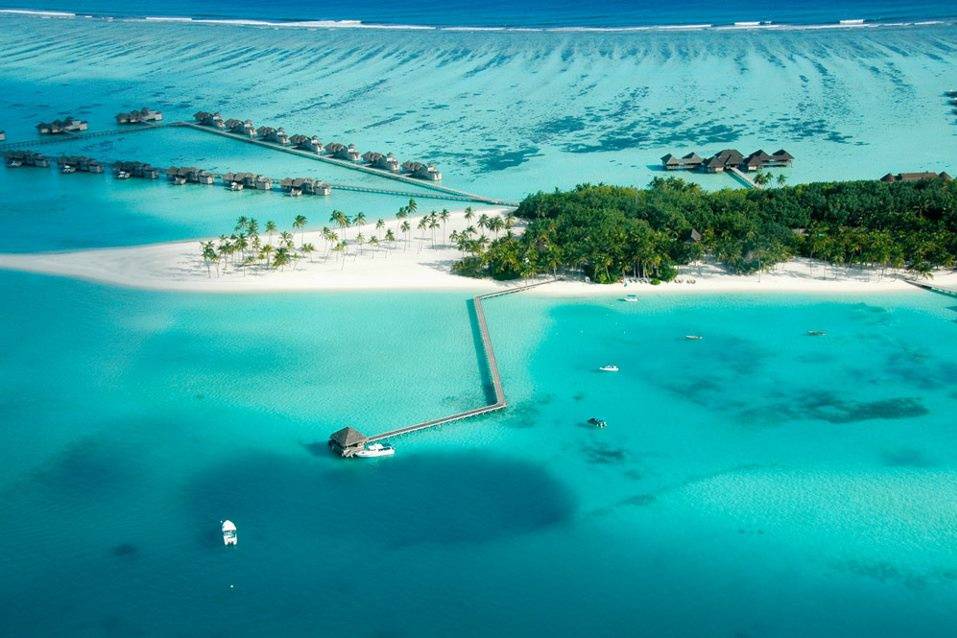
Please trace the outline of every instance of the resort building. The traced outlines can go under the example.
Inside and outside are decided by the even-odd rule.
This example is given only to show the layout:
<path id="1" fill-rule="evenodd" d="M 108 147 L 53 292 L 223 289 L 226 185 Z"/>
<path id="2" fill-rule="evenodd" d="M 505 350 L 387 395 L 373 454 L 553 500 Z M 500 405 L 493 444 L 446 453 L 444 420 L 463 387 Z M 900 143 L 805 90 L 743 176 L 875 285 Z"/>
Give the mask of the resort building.
<path id="1" fill-rule="evenodd" d="M 86 131 L 89 125 L 86 121 L 77 119 L 71 116 L 61 120 L 55 120 L 49 123 L 43 122 L 37 124 L 38 132 L 42 135 L 52 135 Z"/>
<path id="2" fill-rule="evenodd" d="M 248 172 L 241 172 L 239 173 L 227 173 L 222 176 L 222 181 L 224 185 L 231 190 L 238 191 L 247 188 L 262 190 L 272 190 L 272 182 L 271 178 Z"/>
<path id="3" fill-rule="evenodd" d="M 333 142 L 326 145 L 325 152 L 335 158 L 353 162 L 359 162 L 361 158 L 359 153 L 355 146 L 351 144 L 347 146 L 337 142 Z"/>
<path id="4" fill-rule="evenodd" d="M 155 122 L 163 121 L 163 114 L 159 111 L 154 110 L 143 106 L 143 108 L 129 112 L 121 112 L 116 115 L 117 124 L 123 125 L 128 124 L 133 124 Z"/>
<path id="5" fill-rule="evenodd" d="M 45 168 L 49 167 L 49 160 L 43 155 L 39 153 L 31 151 L 9 151 L 4 154 L 6 165 L 11 168 L 26 167 L 36 167 Z"/>
<path id="6" fill-rule="evenodd" d="M 923 180 L 941 179 L 949 182 L 952 178 L 947 172 L 936 173 L 932 172 L 912 172 L 910 173 L 903 173 L 893 174 L 889 173 L 880 178 L 880 181 L 888 183 L 899 182 L 911 182 Z"/>
<path id="7" fill-rule="evenodd" d="M 322 144 L 318 137 L 299 134 L 295 134 L 289 138 L 289 142 L 294 148 L 311 152 L 317 154 L 321 154 L 322 150 Z"/>
<path id="8" fill-rule="evenodd" d="M 334 433 L 330 438 L 329 445 L 333 453 L 337 454 L 343 457 L 351 457 L 358 451 L 362 449 L 367 439 L 361 432 L 351 427 L 346 427 Z"/>
<path id="9" fill-rule="evenodd" d="M 771 155 L 760 149 L 746 156 L 736 149 L 724 149 L 705 160 L 693 152 L 681 157 L 669 153 L 661 158 L 663 169 L 668 170 L 701 170 L 712 173 L 717 173 L 734 168 L 744 171 L 756 171 L 770 167 L 781 167 L 790 166 L 794 157 L 782 148 Z"/>
<path id="10" fill-rule="evenodd" d="M 252 138 L 256 136 L 256 130 L 252 121 L 248 119 L 244 121 L 232 118 L 225 121 L 224 124 L 225 129 L 234 134 L 240 135 Z"/>
<path id="11" fill-rule="evenodd" d="M 157 179 L 160 174 L 160 170 L 146 163 L 135 161 L 118 161 L 113 164 L 113 171 L 117 178 L 124 179 L 131 177 L 146 179 Z"/>
<path id="12" fill-rule="evenodd" d="M 61 173 L 68 174 L 77 172 L 98 173 L 103 173 L 103 167 L 101 163 L 91 158 L 83 156 L 60 156 L 57 161 Z"/>
<path id="13" fill-rule="evenodd" d="M 201 111 L 194 114 L 194 118 L 198 124 L 214 128 L 223 129 L 225 128 L 225 124 L 221 115 L 217 112 L 213 113 Z"/>
<path id="14" fill-rule="evenodd" d="M 441 173 L 434 164 L 425 164 L 420 162 L 408 161 L 402 164 L 402 169 L 415 178 L 430 181 L 439 181 L 443 178 Z"/>
<path id="15" fill-rule="evenodd" d="M 700 168 L 703 162 L 702 158 L 693 151 L 681 157 L 678 157 L 670 153 L 661 158 L 662 163 L 665 170 L 696 170 Z"/>
<path id="16" fill-rule="evenodd" d="M 304 194 L 311 195 L 321 195 L 326 196 L 331 194 L 331 188 L 329 184 L 312 178 L 283 178 L 280 183 L 280 188 L 291 196 L 296 196 Z"/>
<path id="17" fill-rule="evenodd" d="M 210 172 L 194 167 L 171 167 L 166 170 L 169 179 L 173 184 L 180 185 L 188 183 L 204 184 L 209 185 L 215 183 L 215 176 Z"/>
<path id="18" fill-rule="evenodd" d="M 259 127 L 256 132 L 260 139 L 264 141 L 276 143 L 284 146 L 290 144 L 290 139 L 282 127 L 277 129 L 270 127 Z"/>
<path id="19" fill-rule="evenodd" d="M 395 173 L 400 172 L 399 162 L 392 153 L 384 154 L 374 151 L 370 151 L 363 154 L 362 159 L 371 167 Z"/>

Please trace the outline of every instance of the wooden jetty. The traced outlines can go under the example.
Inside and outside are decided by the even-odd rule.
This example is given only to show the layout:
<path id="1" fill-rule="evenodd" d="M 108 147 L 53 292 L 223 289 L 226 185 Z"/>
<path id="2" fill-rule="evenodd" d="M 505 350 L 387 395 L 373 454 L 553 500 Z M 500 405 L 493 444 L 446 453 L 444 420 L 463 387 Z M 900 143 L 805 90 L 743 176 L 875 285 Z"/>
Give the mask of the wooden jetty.
<path id="1" fill-rule="evenodd" d="M 367 444 L 490 413 L 507 408 L 507 402 L 484 312 L 483 301 L 494 298 L 517 293 L 557 281 L 557 279 L 550 279 L 505 289 L 473 297 L 471 303 L 475 313 L 475 319 L 481 338 L 483 355 L 492 385 L 494 401 L 483 406 L 368 436 L 351 427 L 344 428 L 336 432 L 330 437 L 329 446 L 336 453 L 343 457 L 352 457 Z"/>
<path id="2" fill-rule="evenodd" d="M 756 182 L 749 176 L 738 168 L 733 166 L 728 166 L 725 171 L 729 173 L 746 187 L 752 189 L 756 189 L 760 190 L 764 188 Z"/>
<path id="3" fill-rule="evenodd" d="M 953 290 L 934 286 L 928 283 L 910 279 L 904 279 L 905 282 L 916 287 L 935 293 L 957 298 L 957 290 Z"/>
<path id="4" fill-rule="evenodd" d="M 353 161 L 325 155 L 319 155 L 315 152 L 241 135 L 236 134 L 222 128 L 191 122 L 175 122 L 172 126 L 184 127 L 222 136 L 239 141 L 323 162 L 393 180 L 399 181 L 422 188 L 454 196 L 459 201 L 468 201 L 496 205 L 516 207 L 517 203 L 486 197 L 481 195 L 452 188 L 428 181 L 394 173 L 390 171 L 367 166 Z"/>
<path id="5" fill-rule="evenodd" d="M 28 147 L 36 145 L 43 145 L 110 136 L 122 135 L 142 131 L 161 129 L 165 125 L 153 123 L 144 122 L 138 126 L 132 127 L 81 132 L 65 132 L 61 134 L 32 140 L 11 141 L 0 145 L 0 149 L 11 149 Z"/>

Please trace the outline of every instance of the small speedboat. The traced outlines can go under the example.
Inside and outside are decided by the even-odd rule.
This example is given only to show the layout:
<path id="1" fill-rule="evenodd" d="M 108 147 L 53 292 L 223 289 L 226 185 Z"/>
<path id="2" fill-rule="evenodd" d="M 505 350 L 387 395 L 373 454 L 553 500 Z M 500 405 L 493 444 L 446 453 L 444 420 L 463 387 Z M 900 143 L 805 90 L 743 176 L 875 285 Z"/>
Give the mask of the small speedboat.
<path id="1" fill-rule="evenodd" d="M 619 366 L 612 364 L 608 364 L 600 367 L 598 371 L 607 372 L 619 372 Z"/>
<path id="2" fill-rule="evenodd" d="M 694 341 L 698 341 L 703 339 L 703 337 L 699 335 L 685 335 L 685 339 L 688 340 Z"/>
<path id="3" fill-rule="evenodd" d="M 355 453 L 355 457 L 366 458 L 370 458 L 392 456 L 395 454 L 395 449 L 391 446 L 384 445 L 379 443 L 371 443 Z"/>
<path id="4" fill-rule="evenodd" d="M 635 294 L 627 294 L 622 300 L 622 301 L 632 303 L 638 302 L 639 301 L 639 297 Z"/>
<path id="5" fill-rule="evenodd" d="M 827 332 L 820 330 L 811 330 L 807 331 L 807 336 L 812 336 L 816 337 L 821 336 L 825 336 Z"/>
<path id="6" fill-rule="evenodd" d="M 588 423 L 595 426 L 600 429 L 605 428 L 607 424 L 605 420 L 596 417 L 592 417 L 588 419 Z"/>
<path id="7" fill-rule="evenodd" d="M 122 180 L 128 179 L 132 176 L 131 175 L 128 171 L 118 170 L 115 175 L 117 179 Z"/>
<path id="8" fill-rule="evenodd" d="M 225 520 L 222 524 L 222 530 L 224 545 L 227 546 L 234 546 L 238 544 L 237 529 L 236 525 L 229 520 Z"/>

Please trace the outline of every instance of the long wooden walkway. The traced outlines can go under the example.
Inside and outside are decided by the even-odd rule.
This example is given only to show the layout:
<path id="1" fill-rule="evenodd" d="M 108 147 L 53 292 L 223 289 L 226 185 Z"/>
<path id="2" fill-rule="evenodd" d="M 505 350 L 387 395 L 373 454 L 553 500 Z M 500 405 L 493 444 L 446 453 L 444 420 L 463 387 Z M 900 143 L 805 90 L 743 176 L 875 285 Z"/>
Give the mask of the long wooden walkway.
<path id="1" fill-rule="evenodd" d="M 935 293 L 957 298 L 957 290 L 954 290 L 937 287 L 927 283 L 911 279 L 904 279 L 905 282 L 919 288 Z"/>
<path id="2" fill-rule="evenodd" d="M 726 169 L 731 175 L 748 188 L 760 190 L 764 188 L 752 179 L 752 178 L 736 167 L 731 166 Z"/>
<path id="3" fill-rule="evenodd" d="M 102 137 L 115 136 L 137 132 L 162 129 L 165 125 L 159 124 L 142 123 L 142 124 L 129 125 L 121 128 L 75 133 L 66 133 L 55 135 L 45 136 L 41 138 L 32 140 L 24 140 L 0 143 L 0 151 L 36 146 L 70 142 Z"/>
<path id="4" fill-rule="evenodd" d="M 483 354 L 491 381 L 494 397 L 493 402 L 483 406 L 442 417 L 421 422 L 365 437 L 362 444 L 383 440 L 490 413 L 507 408 L 507 402 L 484 312 L 483 301 L 497 297 L 514 294 L 557 281 L 557 279 L 550 279 L 476 296 L 471 300 L 482 342 Z"/>
<path id="5" fill-rule="evenodd" d="M 189 128 L 252 144 L 273 150 L 288 153 L 316 161 L 328 163 L 348 169 L 362 172 L 384 178 L 402 182 L 456 197 L 460 201 L 470 201 L 495 205 L 512 206 L 517 206 L 516 203 L 490 198 L 484 196 L 397 174 L 348 161 L 318 154 L 258 139 L 240 135 L 219 129 L 190 122 L 177 122 L 170 125 Z"/>

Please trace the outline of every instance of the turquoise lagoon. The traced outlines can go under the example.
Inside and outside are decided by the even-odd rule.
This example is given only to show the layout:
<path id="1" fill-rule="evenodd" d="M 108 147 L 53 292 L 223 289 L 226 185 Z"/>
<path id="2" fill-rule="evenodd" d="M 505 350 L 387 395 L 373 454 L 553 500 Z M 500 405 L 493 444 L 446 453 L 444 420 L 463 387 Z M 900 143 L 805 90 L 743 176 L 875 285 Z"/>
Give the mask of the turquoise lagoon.
<path id="1" fill-rule="evenodd" d="M 327 455 L 325 437 L 344 423 L 373 431 L 476 405 L 486 399 L 463 294 L 313 294 L 214 296 L 138 292 L 34 275 L 0 274 L 8 310 L 0 318 L 0 442 L 4 511 L 0 521 L 0 631 L 5 635 L 485 635 L 493 630 L 509 635 L 950 636 L 957 620 L 955 387 L 957 328 L 954 300 L 918 292 L 880 297 L 749 296 L 674 296 L 643 299 L 640 304 L 517 296 L 491 301 L 486 308 L 511 406 L 505 413 L 396 440 L 398 456 L 373 462 L 343 462 Z M 228 516 L 240 526 L 240 546 L 226 552 L 217 525 Z M 589 415 L 609 420 L 605 431 L 585 426 Z M 618 362 L 618 375 L 597 373 L 598 364 Z M 826 338 L 807 337 L 807 329 L 826 329 Z M 704 334 L 700 343 L 683 340 L 686 333 Z"/>

